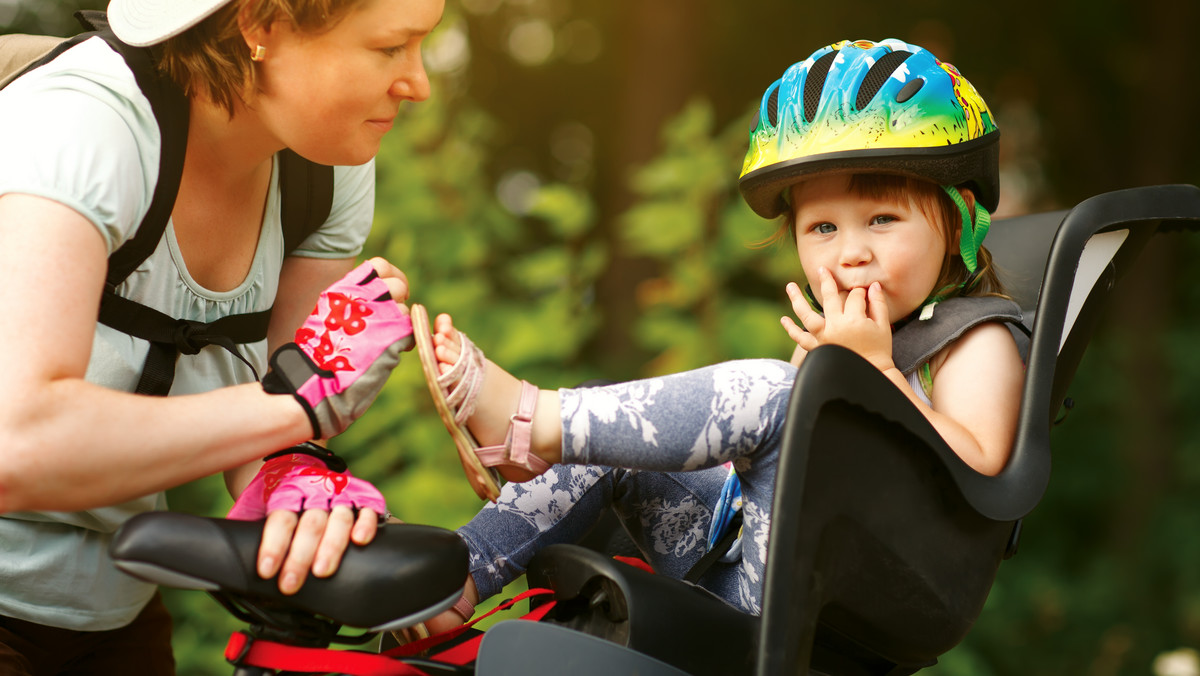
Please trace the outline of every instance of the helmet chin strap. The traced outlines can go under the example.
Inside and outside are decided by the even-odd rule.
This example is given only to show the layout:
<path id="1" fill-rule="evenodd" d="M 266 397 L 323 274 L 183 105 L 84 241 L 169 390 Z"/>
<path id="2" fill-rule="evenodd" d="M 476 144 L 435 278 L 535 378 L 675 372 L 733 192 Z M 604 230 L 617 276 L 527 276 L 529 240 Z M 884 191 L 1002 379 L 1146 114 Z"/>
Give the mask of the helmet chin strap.
<path id="1" fill-rule="evenodd" d="M 959 210 L 962 226 L 960 230 L 960 255 L 969 273 L 968 278 L 956 286 L 943 288 L 931 295 L 923 306 L 929 306 L 955 295 L 962 289 L 973 285 L 979 273 L 977 255 L 990 228 L 991 216 L 987 210 L 980 207 L 976 201 L 972 213 L 959 190 L 953 186 L 941 186 Z"/>
<path id="2" fill-rule="evenodd" d="M 978 202 L 974 206 L 974 217 L 970 212 L 966 202 L 958 189 L 953 186 L 942 186 L 942 188 L 956 205 L 960 213 L 962 225 L 960 239 L 960 252 L 965 265 L 973 278 L 977 272 L 977 254 L 990 227 L 990 213 L 985 209 L 979 208 Z"/>

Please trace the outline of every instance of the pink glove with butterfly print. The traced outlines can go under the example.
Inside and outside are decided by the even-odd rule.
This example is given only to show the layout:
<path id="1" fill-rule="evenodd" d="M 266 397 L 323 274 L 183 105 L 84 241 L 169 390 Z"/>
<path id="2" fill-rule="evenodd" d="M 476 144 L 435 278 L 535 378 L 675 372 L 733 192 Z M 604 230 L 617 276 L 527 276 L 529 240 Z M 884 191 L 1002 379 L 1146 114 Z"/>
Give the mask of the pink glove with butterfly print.
<path id="1" fill-rule="evenodd" d="M 270 358 L 271 369 L 262 380 L 264 389 L 270 393 L 293 395 L 306 411 L 313 426 L 313 439 L 327 439 L 341 433 L 370 406 L 399 360 L 399 352 L 413 348 L 412 323 L 392 298 L 386 285 L 369 262 L 364 262 L 320 294 L 316 307 L 295 335 L 295 342 L 283 345 Z"/>
<path id="2" fill-rule="evenodd" d="M 309 509 L 331 510 L 341 504 L 354 509 L 370 508 L 380 515 L 386 514 L 386 503 L 380 492 L 369 482 L 352 476 L 339 457 L 326 453 L 335 462 L 326 462 L 319 458 L 314 451 L 304 451 L 304 445 L 293 450 L 303 451 L 270 457 L 239 497 L 226 518 L 238 520 L 264 520 L 268 513 L 277 510 L 300 512 Z M 324 450 L 314 446 L 314 450 Z"/>

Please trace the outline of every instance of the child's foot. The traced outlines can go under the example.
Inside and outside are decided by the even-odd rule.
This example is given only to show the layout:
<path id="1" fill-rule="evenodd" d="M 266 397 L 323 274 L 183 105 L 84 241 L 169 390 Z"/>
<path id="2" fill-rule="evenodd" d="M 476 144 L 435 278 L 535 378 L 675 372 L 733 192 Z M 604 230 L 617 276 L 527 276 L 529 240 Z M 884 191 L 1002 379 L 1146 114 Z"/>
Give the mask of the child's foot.
<path id="1" fill-rule="evenodd" d="M 483 375 L 473 402 L 465 401 L 458 405 L 475 408 L 467 411 L 466 427 L 482 447 L 505 446 L 523 394 L 523 383 L 487 359 L 483 359 Z M 530 453 L 551 465 L 561 461 L 561 425 L 559 413 L 560 405 L 558 394 L 554 391 L 538 390 L 533 411 L 530 439 Z M 463 342 L 449 315 L 441 314 L 436 317 L 433 328 L 433 342 L 439 373 L 444 375 L 452 369 L 463 355 Z M 529 480 L 546 470 L 535 471 L 510 464 L 496 464 L 497 469 L 506 480 L 518 482 Z"/>
<path id="2" fill-rule="evenodd" d="M 455 607 L 445 611 L 425 623 L 430 633 L 436 635 L 453 629 L 472 619 L 468 615 L 473 614 L 475 605 L 479 603 L 478 593 L 472 577 L 469 575 L 464 587 L 463 596 L 466 600 L 466 605 L 470 610 L 464 610 L 460 608 L 461 601 Z"/>

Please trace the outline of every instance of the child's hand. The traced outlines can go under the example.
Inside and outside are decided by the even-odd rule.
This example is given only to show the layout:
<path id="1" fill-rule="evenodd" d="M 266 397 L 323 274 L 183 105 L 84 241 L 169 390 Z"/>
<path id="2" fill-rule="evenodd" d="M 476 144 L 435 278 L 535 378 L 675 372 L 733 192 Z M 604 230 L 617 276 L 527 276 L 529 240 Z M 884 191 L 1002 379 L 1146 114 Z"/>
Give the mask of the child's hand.
<path id="1" fill-rule="evenodd" d="M 790 318 L 784 317 L 781 323 L 799 347 L 807 352 L 822 344 L 835 344 L 847 347 L 866 359 L 882 372 L 894 367 L 891 353 L 892 339 L 889 312 L 879 284 L 874 282 L 869 288 L 858 287 L 850 289 L 844 302 L 839 293 L 836 281 L 827 269 L 821 268 L 818 273 L 820 285 L 819 298 L 825 312 L 824 318 L 810 308 L 795 284 L 789 284 L 787 290 L 794 309 L 807 331 L 795 324 Z"/>
<path id="2" fill-rule="evenodd" d="M 797 345 L 791 360 L 792 365 L 799 367 L 807 353 L 820 344 L 818 337 L 824 328 L 825 319 L 811 307 L 797 284 L 790 281 L 786 286 L 786 293 L 791 301 L 793 310 L 802 323 L 798 324 L 791 318 L 786 316 L 781 318 L 781 324 L 789 336 Z"/>

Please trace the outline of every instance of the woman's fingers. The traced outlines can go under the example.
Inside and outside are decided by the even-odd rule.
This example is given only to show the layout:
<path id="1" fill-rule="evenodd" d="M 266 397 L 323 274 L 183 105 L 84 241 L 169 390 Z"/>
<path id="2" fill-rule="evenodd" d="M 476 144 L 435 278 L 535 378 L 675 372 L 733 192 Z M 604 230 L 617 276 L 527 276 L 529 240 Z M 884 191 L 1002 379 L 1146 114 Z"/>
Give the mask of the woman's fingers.
<path id="1" fill-rule="evenodd" d="M 293 594 L 300 589 L 314 560 L 329 518 L 329 513 L 322 510 L 311 509 L 306 511 L 297 518 L 295 514 L 286 510 L 277 510 L 269 514 L 263 537 L 263 546 L 267 545 L 269 532 L 273 545 L 283 536 L 284 524 L 294 524 L 291 535 L 290 544 L 286 546 L 286 555 L 278 574 L 278 587 L 282 593 L 288 595 Z M 273 532 L 273 522 L 280 524 L 278 533 Z"/>
<path id="2" fill-rule="evenodd" d="M 370 508 L 362 508 L 359 512 L 358 516 L 354 523 L 350 538 L 353 543 L 360 545 L 365 545 L 372 541 L 377 533 L 380 519 L 380 515 Z"/>
<path id="3" fill-rule="evenodd" d="M 316 577 L 323 578 L 331 576 L 337 569 L 343 555 L 350 541 L 352 530 L 356 524 L 353 510 L 346 506 L 337 506 L 329 513 L 326 525 L 322 534 L 312 563 L 311 570 Z"/>
<path id="4" fill-rule="evenodd" d="M 380 278 L 387 286 L 393 299 L 399 303 L 404 303 L 409 298 L 409 289 L 406 275 L 384 258 L 374 257 L 367 261 L 374 267 Z"/>
<path id="5" fill-rule="evenodd" d="M 258 574 L 265 579 L 278 575 L 279 590 L 285 594 L 293 594 L 300 589 L 310 569 L 316 577 L 330 577 L 336 572 L 350 542 L 361 545 L 369 543 L 377 533 L 378 513 L 368 508 L 361 509 L 356 517 L 353 510 L 346 506 L 336 506 L 329 512 L 313 508 L 300 515 L 288 510 L 277 510 L 270 513 L 267 518 L 259 551 Z"/>
<path id="6" fill-rule="evenodd" d="M 257 571 L 260 577 L 267 579 L 275 576 L 280 570 L 284 560 L 287 555 L 293 534 L 300 517 L 292 511 L 278 510 L 268 514 L 264 527 L 258 555 Z"/>

